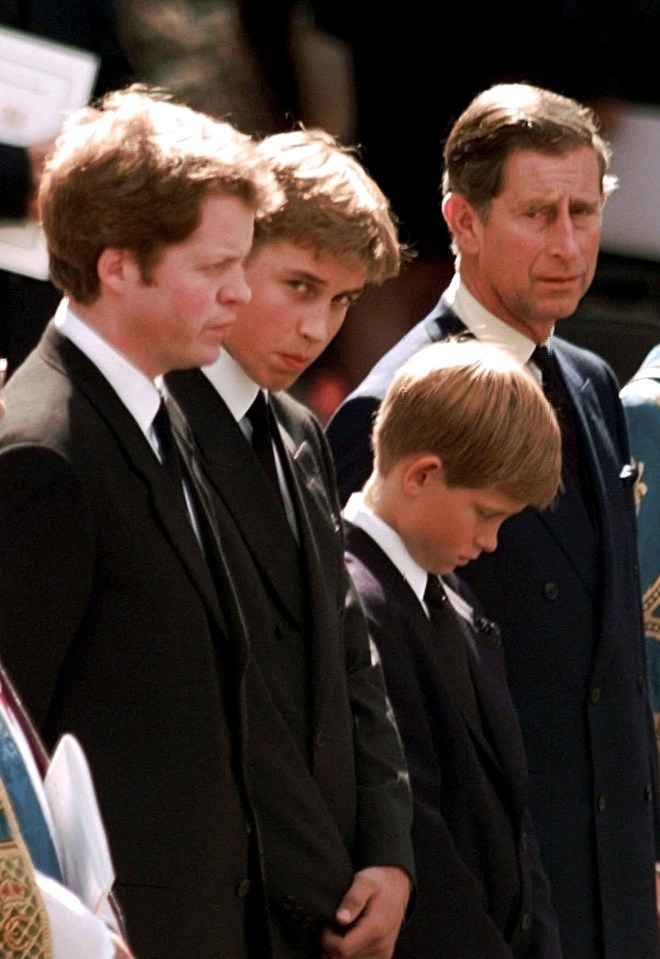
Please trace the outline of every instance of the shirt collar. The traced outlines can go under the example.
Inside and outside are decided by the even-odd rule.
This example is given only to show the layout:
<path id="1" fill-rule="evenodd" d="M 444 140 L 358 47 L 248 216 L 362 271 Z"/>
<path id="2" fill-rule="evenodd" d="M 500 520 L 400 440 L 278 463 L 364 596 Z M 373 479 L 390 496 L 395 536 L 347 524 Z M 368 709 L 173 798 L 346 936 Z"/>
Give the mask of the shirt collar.
<path id="1" fill-rule="evenodd" d="M 226 349 L 222 349 L 218 358 L 214 363 L 202 368 L 202 372 L 207 378 L 226 404 L 234 418 L 240 422 L 246 414 L 257 395 L 259 387 L 247 374 L 241 366 Z"/>
<path id="2" fill-rule="evenodd" d="M 162 380 L 152 381 L 94 329 L 73 312 L 67 298 L 63 298 L 54 317 L 54 323 L 59 332 L 77 346 L 97 368 L 106 379 L 136 421 L 145 436 L 149 438 L 152 423 L 160 402 L 159 386 Z"/>
<path id="3" fill-rule="evenodd" d="M 529 362 L 536 345 L 531 339 L 498 318 L 484 307 L 469 291 L 463 282 L 459 273 L 455 274 L 445 294 L 446 301 L 472 334 L 480 341 L 492 343 L 504 349 L 523 366 Z M 552 333 L 545 345 L 550 345 Z"/>
<path id="4" fill-rule="evenodd" d="M 422 604 L 428 576 L 426 571 L 411 557 L 402 540 L 396 531 L 366 506 L 361 491 L 351 495 L 343 511 L 344 518 L 367 533 L 383 551 L 401 574 Z"/>

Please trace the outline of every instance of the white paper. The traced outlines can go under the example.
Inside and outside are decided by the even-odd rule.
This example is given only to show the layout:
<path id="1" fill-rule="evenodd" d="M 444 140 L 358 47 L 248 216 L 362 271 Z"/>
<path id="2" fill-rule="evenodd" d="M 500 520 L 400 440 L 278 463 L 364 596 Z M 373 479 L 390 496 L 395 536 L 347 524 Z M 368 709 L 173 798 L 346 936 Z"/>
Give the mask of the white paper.
<path id="1" fill-rule="evenodd" d="M 91 95 L 99 66 L 99 57 L 94 53 L 51 41 L 5 27 L 0 27 L 0 141 L 15 146 L 25 147 L 51 138 L 57 134 L 67 113 L 87 103 Z"/>
<path id="2" fill-rule="evenodd" d="M 107 901 L 115 878 L 115 874 L 107 838 L 87 760 L 77 739 L 70 734 L 65 734 L 57 745 L 44 780 L 44 787 L 54 827 L 54 841 L 62 869 L 64 885 L 73 891 L 92 912 L 109 917 Z"/>
<path id="3" fill-rule="evenodd" d="M 13 146 L 24 147 L 50 140 L 57 135 L 67 114 L 89 102 L 100 63 L 98 56 L 88 51 L 57 43 L 5 27 L 0 27 L 0 142 Z M 44 280 L 48 278 L 48 257 L 44 237 L 38 225 L 27 221 L 0 220 L 0 268 Z"/>

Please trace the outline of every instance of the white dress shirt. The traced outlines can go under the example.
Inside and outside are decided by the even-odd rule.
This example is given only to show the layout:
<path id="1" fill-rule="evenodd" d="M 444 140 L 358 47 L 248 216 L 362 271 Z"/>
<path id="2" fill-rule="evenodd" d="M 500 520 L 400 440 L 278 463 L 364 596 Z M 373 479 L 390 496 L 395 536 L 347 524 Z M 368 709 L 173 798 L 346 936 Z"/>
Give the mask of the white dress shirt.
<path id="1" fill-rule="evenodd" d="M 412 558 L 399 534 L 364 503 L 362 491 L 351 494 L 342 513 L 344 518 L 367 533 L 389 558 L 413 591 L 428 618 L 429 613 L 423 598 L 429 574 Z M 472 608 L 443 578 L 439 577 L 448 598 L 456 612 L 465 619 L 472 622 Z"/>
<path id="2" fill-rule="evenodd" d="M 255 399 L 260 388 L 258 384 L 251 379 L 241 366 L 226 349 L 222 349 L 218 358 L 214 363 L 202 368 L 203 373 L 223 400 L 249 442 L 252 440 L 252 427 L 247 417 L 247 413 Z M 274 442 L 273 447 L 280 489 L 288 522 L 295 537 L 299 540 L 297 521 L 290 492 L 277 446 Z M 268 391 L 264 390 L 265 397 L 268 402 Z"/>

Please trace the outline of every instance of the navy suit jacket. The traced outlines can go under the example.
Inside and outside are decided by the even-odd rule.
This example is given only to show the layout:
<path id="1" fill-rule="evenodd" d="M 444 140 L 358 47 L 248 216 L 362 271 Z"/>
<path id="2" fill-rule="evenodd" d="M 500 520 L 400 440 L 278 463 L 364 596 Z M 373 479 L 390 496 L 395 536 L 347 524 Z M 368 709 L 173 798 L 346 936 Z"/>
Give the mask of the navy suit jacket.
<path id="1" fill-rule="evenodd" d="M 576 959 L 602 954 L 608 959 L 651 959 L 656 956 L 657 928 L 654 891 L 654 864 L 658 828 L 656 751 L 648 699 L 632 487 L 633 481 L 625 422 L 614 374 L 602 359 L 555 336 L 554 348 L 577 419 L 581 446 L 590 480 L 592 522 L 568 476 L 557 504 L 542 514 L 530 508 L 503 524 L 497 551 L 467 566 L 463 574 L 503 633 L 509 685 L 519 716 L 528 758 L 530 804 L 560 923 L 565 957 Z M 457 317 L 443 301 L 386 355 L 333 416 L 327 429 L 343 497 L 362 485 L 371 470 L 369 439 L 371 420 L 396 369 L 416 350 L 457 330 Z"/>
<path id="2" fill-rule="evenodd" d="M 482 713 L 481 726 L 474 723 L 448 683 L 436 651 L 441 641 L 416 597 L 393 563 L 365 531 L 346 523 L 346 561 L 367 614 L 370 630 L 382 658 L 387 686 L 402 737 L 413 788 L 414 810 L 413 834 L 417 867 L 418 895 L 416 910 L 399 938 L 395 956 L 422 959 L 439 953 L 446 959 L 502 959 L 517 957 L 556 959 L 561 956 L 557 926 L 531 820 L 526 808 L 526 769 L 522 737 L 506 684 L 502 645 L 497 626 L 477 616 L 470 622 L 457 617 L 464 630 L 472 677 Z M 447 577 L 451 586 L 473 605 L 475 600 L 456 577 Z"/>

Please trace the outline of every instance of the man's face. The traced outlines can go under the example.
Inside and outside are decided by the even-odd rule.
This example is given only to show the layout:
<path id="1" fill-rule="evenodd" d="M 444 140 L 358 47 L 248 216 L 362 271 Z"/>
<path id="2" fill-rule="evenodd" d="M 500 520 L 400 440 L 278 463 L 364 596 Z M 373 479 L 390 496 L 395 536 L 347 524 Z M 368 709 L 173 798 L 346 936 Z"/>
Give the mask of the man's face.
<path id="1" fill-rule="evenodd" d="M 492 200 L 486 223 L 474 216 L 474 248 L 460 265 L 470 291 L 494 314 L 536 342 L 544 341 L 555 321 L 572 314 L 593 280 L 601 234 L 603 201 L 597 158 L 591 147 L 581 147 L 556 156 L 525 149 L 512 153 L 505 166 L 503 189 L 500 195 Z"/>
<path id="2" fill-rule="evenodd" d="M 168 247 L 152 272 L 149 282 L 144 281 L 134 261 L 128 272 L 129 281 L 126 288 L 123 350 L 148 376 L 153 377 L 174 369 L 196 367 L 212 363 L 218 357 L 222 341 L 235 318 L 238 306 L 249 299 L 250 292 L 245 279 L 244 260 L 250 249 L 253 234 L 254 212 L 238 198 L 220 195 L 208 198 L 203 204 L 200 224 L 185 241 Z"/>
<path id="3" fill-rule="evenodd" d="M 442 575 L 475 559 L 483 552 L 491 552 L 496 549 L 499 529 L 505 520 L 521 510 L 525 505 L 494 489 L 472 489 L 458 486 L 452 487 L 446 484 L 442 469 L 429 474 L 416 499 L 415 506 L 405 537 L 406 546 L 412 556 L 424 569 Z"/>
<path id="4" fill-rule="evenodd" d="M 225 337 L 224 345 L 249 376 L 262 387 L 275 391 L 287 389 L 321 353 L 340 329 L 349 306 L 361 294 L 366 278 L 366 268 L 350 269 L 330 254 L 317 255 L 314 251 L 277 239 L 258 247 L 250 256 L 246 265 L 246 277 L 252 293 L 251 300 L 240 307 L 237 320 Z"/>

